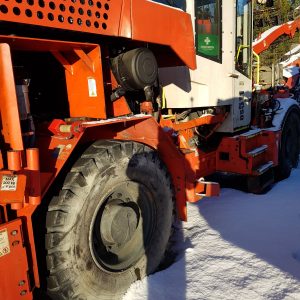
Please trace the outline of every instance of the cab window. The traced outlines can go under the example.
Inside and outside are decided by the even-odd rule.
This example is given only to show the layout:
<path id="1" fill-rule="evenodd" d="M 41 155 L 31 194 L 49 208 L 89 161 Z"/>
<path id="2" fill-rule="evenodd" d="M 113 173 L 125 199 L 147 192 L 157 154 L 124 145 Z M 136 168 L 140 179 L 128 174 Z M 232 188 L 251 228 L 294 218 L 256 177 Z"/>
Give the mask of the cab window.
<path id="1" fill-rule="evenodd" d="M 235 61 L 236 69 L 248 77 L 252 76 L 251 75 L 251 69 L 252 47 L 252 13 L 251 0 L 237 0 L 236 10 L 237 8 L 236 17 L 236 56 Z"/>
<path id="2" fill-rule="evenodd" d="M 186 11 L 186 0 L 154 0 L 152 1 L 168 5 L 174 7 L 179 8 L 185 11 Z"/>
<path id="3" fill-rule="evenodd" d="M 221 44 L 221 5 L 221 0 L 195 0 L 195 10 L 196 22 L 195 26 L 196 36 L 196 50 L 198 55 L 202 56 L 215 61 L 221 62 L 222 59 L 221 52 L 222 45 Z"/>

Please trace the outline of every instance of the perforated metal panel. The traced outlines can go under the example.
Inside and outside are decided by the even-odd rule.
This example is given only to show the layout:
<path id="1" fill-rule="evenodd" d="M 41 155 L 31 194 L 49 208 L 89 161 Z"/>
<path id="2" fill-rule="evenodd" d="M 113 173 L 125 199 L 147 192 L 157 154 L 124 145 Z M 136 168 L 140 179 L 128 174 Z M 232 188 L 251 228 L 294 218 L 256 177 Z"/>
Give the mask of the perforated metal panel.
<path id="1" fill-rule="evenodd" d="M 93 33 L 102 35 L 119 36 L 139 41 L 162 45 L 168 45 L 180 59 L 192 68 L 196 68 L 194 41 L 194 37 L 190 15 L 178 9 L 152 1 L 144 0 L 45 0 L 0 0 L 0 22 L 3 21 L 42 26 L 47 39 L 46 27 L 83 32 Z M 168 58 L 169 64 L 172 65 L 172 59 Z"/>
<path id="2" fill-rule="evenodd" d="M 58 0 L 54 1 L 44 0 L 0 0 L 0 20 L 25 24 L 36 25 L 69 30 L 94 33 L 109 35 L 118 35 L 118 29 L 122 4 L 122 0 L 103 0 L 99 1 L 91 0 Z"/>

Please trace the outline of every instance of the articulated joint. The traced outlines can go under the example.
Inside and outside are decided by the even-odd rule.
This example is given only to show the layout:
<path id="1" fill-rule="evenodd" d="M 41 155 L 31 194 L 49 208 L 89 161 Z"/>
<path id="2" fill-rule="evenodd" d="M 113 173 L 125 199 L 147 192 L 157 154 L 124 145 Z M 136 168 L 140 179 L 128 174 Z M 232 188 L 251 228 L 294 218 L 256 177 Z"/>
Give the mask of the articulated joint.
<path id="1" fill-rule="evenodd" d="M 84 130 L 81 123 L 83 122 L 79 121 L 76 121 L 69 124 L 68 124 L 62 120 L 56 119 L 54 119 L 48 128 L 54 135 L 63 137 L 68 138 L 72 138 L 73 136 L 78 137 L 83 131 Z"/>

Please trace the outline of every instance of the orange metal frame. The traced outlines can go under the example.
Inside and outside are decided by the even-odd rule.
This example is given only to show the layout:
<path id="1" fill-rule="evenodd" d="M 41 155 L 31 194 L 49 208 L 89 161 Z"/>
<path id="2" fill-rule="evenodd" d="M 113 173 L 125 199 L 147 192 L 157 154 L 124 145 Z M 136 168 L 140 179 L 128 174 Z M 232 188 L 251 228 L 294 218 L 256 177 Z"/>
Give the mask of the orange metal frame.
<path id="1" fill-rule="evenodd" d="M 12 65 L 11 62 L 11 56 L 9 46 L 6 44 L 0 44 L 0 80 L 1 84 L 0 95 L 0 108 L 2 124 L 2 133 L 4 138 L 4 142 L 10 145 L 10 148 L 14 150 L 23 150 L 23 146 L 20 123 L 15 121 L 19 119 L 18 114 L 18 109 L 15 88 Z"/>
<path id="2" fill-rule="evenodd" d="M 11 36 L 0 36 L 0 43 L 2 43 L 3 59 L 0 63 L 0 67 L 3 75 L 1 79 L 7 90 L 1 89 L 0 95 L 10 98 L 5 100 L 1 106 L 1 110 L 2 118 L 14 133 L 14 143 L 19 143 L 13 149 L 23 149 L 22 143 L 21 132 L 19 126 L 11 116 L 18 116 L 17 109 L 17 103 L 15 98 L 15 90 L 14 81 L 11 64 L 10 49 L 20 51 L 43 52 L 51 52 L 54 56 L 61 64 L 65 71 L 68 94 L 68 99 L 71 117 L 79 117 L 84 116 L 92 118 L 106 118 L 106 110 L 103 83 L 100 48 L 98 44 L 77 43 L 35 39 Z M 94 87 L 90 87 L 89 84 L 94 84 Z M 11 84 L 5 84 L 7 80 Z"/>
<path id="3" fill-rule="evenodd" d="M 23 299 L 28 300 L 32 299 L 31 287 L 30 286 L 28 274 L 29 269 L 26 250 L 24 242 L 22 221 L 19 219 L 0 225 L 0 233 L 3 240 L 7 239 L 7 246 L 1 247 L 2 251 L 0 254 L 0 266 L 1 288 L 0 293 L 1 299 L 10 300 Z"/>
<path id="4" fill-rule="evenodd" d="M 100 35 L 116 37 L 118 36 L 143 42 L 158 44 L 169 46 L 184 63 L 191 68 L 196 69 L 196 62 L 192 24 L 189 14 L 182 11 L 145 0 L 119 0 L 83 1 L 60 0 L 50 1 L 23 1 L 7 0 L 1 4 L 0 15 L 0 21 L 15 22 L 39 26 L 65 30 L 96 34 Z M 145 22 L 150 16 L 155 22 L 155 26 L 150 22 Z"/>
<path id="5" fill-rule="evenodd" d="M 65 70 L 69 106 L 71 117 L 106 118 L 106 110 L 100 50 L 100 45 L 24 38 L 12 36 L 0 36 L 0 75 L 1 85 L 0 96 L 2 128 L 2 132 L 5 144 L 8 150 L 5 157 L 1 155 L 1 169 L 8 168 L 0 171 L 0 185 L 9 177 L 14 183 L 11 190 L 0 190 L 0 204 L 6 212 L 8 208 L 15 211 L 17 216 L 22 222 L 22 230 L 26 232 L 22 246 L 26 247 L 27 255 L 20 256 L 23 264 L 20 271 L 33 274 L 34 281 L 30 283 L 27 279 L 26 296 L 30 297 L 33 287 L 40 287 L 32 222 L 32 215 L 53 182 L 71 155 L 78 144 L 90 143 L 97 139 L 103 138 L 138 141 L 158 150 L 162 159 L 166 164 L 172 176 L 180 219 L 186 220 L 186 202 L 189 198 L 188 189 L 195 191 L 195 185 L 188 185 L 186 173 L 193 174 L 192 167 L 185 162 L 183 156 L 174 145 L 174 141 L 159 125 L 152 117 L 133 117 L 92 122 L 86 122 L 80 121 L 68 123 L 61 120 L 54 120 L 50 125 L 43 129 L 43 124 L 38 124 L 37 148 L 31 148 L 24 150 L 20 125 L 10 49 L 20 51 L 42 52 L 46 51 L 51 52 Z M 7 293 L 6 299 L 19 299 L 14 296 L 15 290 L 12 284 L 13 280 L 13 275 L 6 276 L 11 284 L 11 289 L 1 285 Z M 89 79 L 93 79 L 96 86 L 90 92 Z M 129 113 L 128 107 L 123 107 L 117 114 Z M 3 225 L 7 228 L 8 221 L 6 213 Z M 111 82 L 115 84 L 114 78 L 111 73 Z M 1 261 L 8 262 L 7 257 Z"/>

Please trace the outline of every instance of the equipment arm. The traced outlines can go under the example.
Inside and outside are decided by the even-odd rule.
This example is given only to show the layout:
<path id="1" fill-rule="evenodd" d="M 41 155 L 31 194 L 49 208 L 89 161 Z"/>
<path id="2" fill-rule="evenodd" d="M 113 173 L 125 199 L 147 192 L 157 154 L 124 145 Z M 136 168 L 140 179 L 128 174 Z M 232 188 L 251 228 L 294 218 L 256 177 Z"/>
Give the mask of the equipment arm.
<path id="1" fill-rule="evenodd" d="M 264 51 L 268 49 L 271 44 L 281 36 L 283 35 L 287 35 L 291 37 L 291 38 L 294 37 L 296 31 L 300 29 L 300 19 L 297 19 L 274 27 L 273 27 L 261 34 L 261 36 L 254 41 L 253 46 L 253 51 L 257 54 L 259 54 Z"/>

